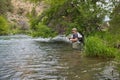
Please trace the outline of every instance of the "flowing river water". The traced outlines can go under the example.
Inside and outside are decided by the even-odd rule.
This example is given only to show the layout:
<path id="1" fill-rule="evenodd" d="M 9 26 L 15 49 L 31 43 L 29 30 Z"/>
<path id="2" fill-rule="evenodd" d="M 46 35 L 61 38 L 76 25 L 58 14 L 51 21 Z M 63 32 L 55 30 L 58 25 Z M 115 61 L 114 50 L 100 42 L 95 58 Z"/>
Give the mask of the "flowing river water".
<path id="1" fill-rule="evenodd" d="M 24 35 L 17 35 L 13 36 L 1 36 L 0 39 L 0 80 L 120 80 L 119 75 L 119 73 L 116 68 L 117 68 L 113 63 L 115 62 L 112 60 L 101 59 L 95 58 L 88 58 L 83 56 L 84 54 L 79 51 L 75 50 L 72 49 L 70 44 L 63 42 L 49 42 L 45 39 L 41 41 L 41 39 L 34 39 L 28 36 Z"/>

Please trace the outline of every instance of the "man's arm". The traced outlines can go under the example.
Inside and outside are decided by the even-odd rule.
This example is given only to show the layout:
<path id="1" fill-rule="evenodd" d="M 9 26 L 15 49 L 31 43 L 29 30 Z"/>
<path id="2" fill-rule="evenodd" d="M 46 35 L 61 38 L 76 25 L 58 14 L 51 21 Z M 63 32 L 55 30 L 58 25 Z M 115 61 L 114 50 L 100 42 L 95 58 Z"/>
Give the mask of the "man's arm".
<path id="1" fill-rule="evenodd" d="M 74 42 L 78 41 L 78 38 L 74 38 L 76 39 L 70 39 L 70 41 Z"/>

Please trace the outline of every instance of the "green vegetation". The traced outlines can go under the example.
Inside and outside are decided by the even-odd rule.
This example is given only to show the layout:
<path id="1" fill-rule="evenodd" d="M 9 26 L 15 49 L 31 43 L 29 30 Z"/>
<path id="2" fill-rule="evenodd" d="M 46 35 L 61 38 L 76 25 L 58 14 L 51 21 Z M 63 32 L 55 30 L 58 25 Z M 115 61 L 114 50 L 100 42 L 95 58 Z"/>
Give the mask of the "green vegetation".
<path id="1" fill-rule="evenodd" d="M 54 37 L 56 33 L 51 30 L 50 28 L 45 25 L 41 23 L 37 24 L 39 25 L 35 25 L 35 29 L 33 30 L 31 31 L 33 31 L 32 34 L 33 37 L 39 37 L 40 36 L 44 38 L 53 37 Z"/>
<path id="2" fill-rule="evenodd" d="M 69 34 L 71 32 L 71 28 L 75 27 L 79 29 L 78 30 L 85 33 L 86 34 L 91 34 L 91 32 L 95 32 L 99 30 L 97 29 L 102 22 L 104 18 L 104 17 L 107 13 L 107 11 L 101 7 L 102 6 L 95 4 L 98 2 L 103 3 L 101 4 L 105 4 L 105 1 L 99 1 L 85 0 L 87 1 L 79 0 L 81 1 L 75 0 L 62 0 L 58 1 L 54 0 L 45 0 L 45 1 L 48 5 L 49 7 L 50 5 L 50 8 L 46 9 L 41 15 L 37 16 L 35 14 L 34 8 L 33 10 L 31 14 L 32 14 L 30 20 L 31 25 L 32 29 L 37 25 L 39 24 L 39 22 L 44 24 L 46 25 L 54 31 L 55 31 L 59 34 Z M 33 14 L 34 12 L 34 16 Z"/>
<path id="3" fill-rule="evenodd" d="M 50 5 L 50 8 L 46 10 L 44 10 L 46 11 L 41 14 L 43 15 L 37 15 L 34 7 L 31 12 L 32 13 L 30 13 L 26 16 L 29 18 L 30 22 L 30 26 L 32 31 L 31 35 L 35 37 L 40 37 L 38 36 L 45 37 L 55 37 L 53 36 L 58 35 L 56 34 L 60 32 L 57 32 L 55 28 L 53 27 L 49 27 L 48 24 L 47 26 L 45 22 L 47 17 L 46 15 L 49 10 L 51 10 L 53 7 L 54 9 L 52 10 L 57 10 L 58 9 L 54 7 L 56 6 L 57 7 L 63 4 L 66 0 L 59 0 L 61 1 L 55 0 L 44 0 L 44 1 L 49 7 Z M 32 0 L 34 1 L 29 0 L 27 1 L 36 2 L 34 3 L 38 2 L 43 1 L 43 0 L 37 1 L 39 0 Z M 44 17 L 46 16 L 46 18 Z M 42 27 L 42 31 L 41 29 Z M 45 31 L 46 30 L 48 31 Z"/>
<path id="4" fill-rule="evenodd" d="M 44 0 L 26 0 L 24 1 L 29 1 L 35 3 L 42 1 Z"/>
<path id="5" fill-rule="evenodd" d="M 116 53 L 116 49 L 108 46 L 107 45 L 103 40 L 96 36 L 92 37 L 94 36 L 90 37 L 87 37 L 86 41 L 85 42 L 85 52 L 86 56 L 97 57 L 108 57 L 112 58 L 115 57 L 117 52 Z"/>
<path id="6" fill-rule="evenodd" d="M 58 2 L 54 2 L 54 0 L 51 0 L 52 5 L 50 5 L 51 7 L 45 11 L 43 15 L 42 16 L 41 14 L 42 18 L 38 20 L 42 22 L 50 27 L 59 33 L 64 33 L 69 34 L 71 29 L 71 28 L 76 27 L 81 31 L 83 32 L 83 31 L 87 34 L 91 34 L 89 33 L 97 31 L 97 27 L 99 27 L 99 26 L 102 22 L 104 18 L 104 17 L 107 13 L 107 11 L 101 7 L 102 6 L 96 4 L 97 2 L 101 2 L 103 5 L 105 1 L 100 1 L 84 0 L 86 1 L 82 0 L 62 0 Z"/>
<path id="7" fill-rule="evenodd" d="M 120 3 L 116 3 L 115 6 L 114 10 L 113 8 L 113 13 L 111 14 L 111 18 L 110 25 L 111 25 L 109 30 L 110 34 L 108 39 L 106 40 L 110 43 L 108 44 L 112 44 L 110 45 L 115 47 L 116 49 L 117 47 L 117 49 L 120 54 L 120 19 L 119 21 L 120 17 Z M 120 59 L 120 55 L 119 53 L 116 57 L 119 59 Z M 108 37 L 107 34 L 106 37 Z"/>
<path id="8" fill-rule="evenodd" d="M 42 23 L 44 22 L 40 22 L 39 19 L 39 14 L 37 17 L 35 10 L 35 8 L 33 8 L 32 12 L 26 16 L 29 18 L 30 25 L 30 29 L 31 31 L 30 35 L 34 37 L 44 37 L 42 38 L 49 37 L 54 37 L 56 34 L 56 32 L 54 31 L 46 25 L 44 24 Z"/>
<path id="9" fill-rule="evenodd" d="M 16 27 L 15 29 L 13 24 L 12 26 L 11 24 L 10 29 L 10 34 L 14 35 L 17 34 L 27 34 L 25 35 L 30 34 L 30 30 L 21 30 L 21 28 Z"/>
<path id="10" fill-rule="evenodd" d="M 5 35 L 9 33 L 9 29 L 7 20 L 3 17 L 1 15 L 0 17 L 0 35 Z"/>
<path id="11" fill-rule="evenodd" d="M 111 25 L 109 31 L 111 35 L 110 34 L 111 38 L 112 39 L 109 39 L 114 41 L 110 43 L 112 44 L 116 47 L 120 48 L 120 3 L 116 3 L 115 8 L 114 7 L 113 11 L 111 15 L 111 19 L 110 24 Z M 109 41 L 109 40 L 108 39 L 108 41 Z"/>
<path id="12" fill-rule="evenodd" d="M 0 0 L 0 35 L 6 35 L 10 33 L 10 29 L 9 31 L 10 27 L 9 29 L 9 24 L 5 16 L 7 15 L 5 14 L 9 11 L 10 13 L 12 10 L 11 0 Z"/>

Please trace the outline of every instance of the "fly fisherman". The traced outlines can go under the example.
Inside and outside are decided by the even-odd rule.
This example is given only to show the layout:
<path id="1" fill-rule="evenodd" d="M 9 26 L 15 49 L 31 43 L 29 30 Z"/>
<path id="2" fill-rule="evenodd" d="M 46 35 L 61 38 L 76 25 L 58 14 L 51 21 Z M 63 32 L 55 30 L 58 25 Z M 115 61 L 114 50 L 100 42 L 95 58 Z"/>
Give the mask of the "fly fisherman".
<path id="1" fill-rule="evenodd" d="M 81 49 L 83 47 L 80 45 L 84 44 L 82 42 L 83 37 L 82 34 L 80 34 L 77 30 L 77 28 L 73 28 L 72 30 L 72 34 L 70 38 L 69 36 L 69 40 L 73 43 L 72 44 L 73 49 Z"/>

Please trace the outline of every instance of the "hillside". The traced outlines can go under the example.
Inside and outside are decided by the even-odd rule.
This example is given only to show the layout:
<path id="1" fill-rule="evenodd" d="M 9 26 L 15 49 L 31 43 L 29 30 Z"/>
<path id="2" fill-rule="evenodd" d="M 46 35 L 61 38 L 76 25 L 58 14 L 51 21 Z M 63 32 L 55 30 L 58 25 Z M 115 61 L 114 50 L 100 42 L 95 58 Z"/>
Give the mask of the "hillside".
<path id="1" fill-rule="evenodd" d="M 28 1 L 20 0 L 11 0 L 11 2 L 13 6 L 13 11 L 11 12 L 7 12 L 7 17 L 9 22 L 13 24 L 15 24 L 15 25 L 20 27 L 23 26 L 28 28 L 29 26 L 29 20 L 27 16 L 29 15 L 27 14 L 30 14 L 34 7 L 37 14 L 38 15 L 42 13 L 45 7 L 44 3 L 42 2 L 36 5 L 35 3 L 32 3 Z"/>

